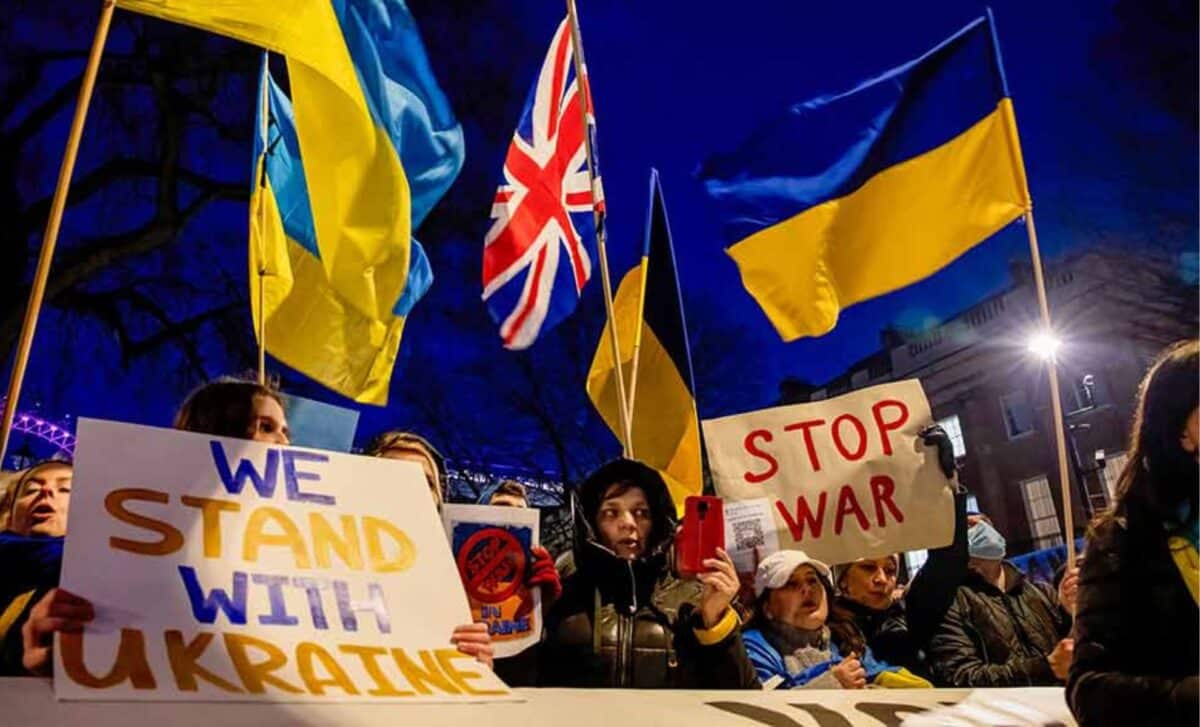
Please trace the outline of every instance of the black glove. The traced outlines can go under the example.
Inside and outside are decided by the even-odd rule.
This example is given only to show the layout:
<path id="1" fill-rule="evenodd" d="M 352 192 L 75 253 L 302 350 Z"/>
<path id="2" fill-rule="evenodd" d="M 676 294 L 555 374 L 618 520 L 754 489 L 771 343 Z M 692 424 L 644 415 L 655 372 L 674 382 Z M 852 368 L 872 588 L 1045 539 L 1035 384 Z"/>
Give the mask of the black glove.
<path id="1" fill-rule="evenodd" d="M 953 479 L 956 471 L 955 457 L 953 451 L 953 446 L 949 436 L 944 429 L 936 424 L 932 424 L 923 429 L 919 433 L 925 445 L 930 446 L 936 446 L 939 467 L 948 479 Z"/>

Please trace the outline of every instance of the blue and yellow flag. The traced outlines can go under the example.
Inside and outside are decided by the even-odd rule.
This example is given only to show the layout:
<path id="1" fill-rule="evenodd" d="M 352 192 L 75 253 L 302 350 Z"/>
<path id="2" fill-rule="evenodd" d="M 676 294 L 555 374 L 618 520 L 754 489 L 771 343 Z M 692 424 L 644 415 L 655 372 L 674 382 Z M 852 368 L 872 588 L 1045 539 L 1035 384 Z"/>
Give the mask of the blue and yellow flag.
<path id="1" fill-rule="evenodd" d="M 627 382 L 631 381 L 635 347 L 638 351 L 636 386 L 625 386 L 632 397 L 632 456 L 661 471 L 676 505 L 681 508 L 685 497 L 702 491 L 701 446 L 691 362 L 671 236 L 657 172 L 652 169 L 642 262 L 623 277 L 614 299 L 614 313 L 621 350 L 621 372 Z M 609 324 L 605 326 L 586 381 L 589 397 L 612 431 L 620 438 L 621 427 Z"/>
<path id="2" fill-rule="evenodd" d="M 1030 209 L 1030 201 L 1012 108 L 990 17 L 980 18 L 922 56 L 845 92 L 796 104 L 758 130 L 737 152 L 708 159 L 698 172 L 721 220 L 728 253 L 738 265 L 744 286 L 758 302 L 784 340 L 824 334 L 835 327 L 841 308 L 901 288 L 932 274 Z"/>
<path id="3" fill-rule="evenodd" d="M 411 244 L 411 231 L 456 177 L 463 160 L 462 132 L 434 79 L 413 19 L 402 0 L 292 0 L 284 4 L 249 0 L 117 0 L 121 7 L 239 39 L 286 57 L 291 101 L 268 79 L 263 90 L 270 113 L 260 123 L 251 206 L 251 300 L 258 331 L 258 270 L 267 271 L 265 296 L 267 347 L 276 357 L 326 385 L 361 402 L 384 404 L 406 312 L 429 284 L 428 264 Z"/>

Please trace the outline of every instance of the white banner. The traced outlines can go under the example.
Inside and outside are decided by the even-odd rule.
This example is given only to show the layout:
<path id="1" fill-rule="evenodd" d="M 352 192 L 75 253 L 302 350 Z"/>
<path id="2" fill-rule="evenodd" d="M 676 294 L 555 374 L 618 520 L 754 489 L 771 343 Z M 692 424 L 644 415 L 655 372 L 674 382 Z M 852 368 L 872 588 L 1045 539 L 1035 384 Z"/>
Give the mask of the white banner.
<path id="1" fill-rule="evenodd" d="M 65 699 L 175 701 L 430 701 L 498 699 L 511 693 L 491 672 L 449 644 L 452 629 L 472 619 L 421 469 L 412 463 L 264 444 L 83 418 L 79 422 L 71 519 L 61 580 L 62 587 L 92 601 L 97 617 L 81 634 L 60 634 L 55 649 L 55 693 Z"/>
<path id="2" fill-rule="evenodd" d="M 947 480 L 938 467 L 936 449 L 924 445 L 917 432 L 932 421 L 929 406 L 918 381 L 910 380 L 868 388 L 826 401 L 779 407 L 702 422 L 716 492 L 728 501 L 766 501 L 773 517 L 780 547 L 799 549 L 832 564 L 895 552 L 948 545 L 953 537 L 953 497 Z"/>
<path id="3" fill-rule="evenodd" d="M 370 727 L 400 724 L 425 725 L 486 725 L 492 727 L 551 725 L 558 727 L 611 727 L 614 722 L 642 727 L 707 727 L 711 725 L 787 727 L 878 727 L 952 725 L 956 727 L 1012 726 L 1065 727 L 1075 726 L 1061 688 L 860 690 L 698 691 L 586 689 L 515 689 L 526 702 L 481 705 L 459 704 L 410 704 L 399 711 L 395 705 L 362 703 L 346 704 L 307 704 L 302 707 L 262 704 L 146 704 L 55 702 L 46 680 L 30 678 L 0 678 L 0 698 L 6 722 L 23 727 L 58 727 L 62 725 L 86 725 L 90 727 L 128 727 L 131 723 L 168 724 L 172 727 L 291 727 L 298 724 Z"/>

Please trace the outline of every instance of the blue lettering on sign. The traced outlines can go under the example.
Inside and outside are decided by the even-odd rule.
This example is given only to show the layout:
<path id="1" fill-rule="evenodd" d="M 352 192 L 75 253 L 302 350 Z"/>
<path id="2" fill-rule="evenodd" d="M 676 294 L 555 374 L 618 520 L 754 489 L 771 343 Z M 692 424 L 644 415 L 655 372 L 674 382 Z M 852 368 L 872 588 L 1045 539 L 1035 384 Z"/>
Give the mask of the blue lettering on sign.
<path id="1" fill-rule="evenodd" d="M 297 618 L 288 614 L 285 597 L 282 590 L 283 586 L 289 584 L 290 580 L 289 576 L 275 576 L 264 574 L 253 574 L 252 579 L 255 584 L 267 586 L 270 609 L 270 613 L 259 616 L 259 623 L 265 625 L 278 625 L 291 626 L 300 623 Z"/>
<path id="2" fill-rule="evenodd" d="M 215 440 L 210 442 L 213 460 L 226 491 L 234 495 L 240 495 L 248 480 L 261 498 L 273 498 L 276 485 L 279 466 L 279 451 L 273 448 L 267 450 L 267 458 L 263 473 L 261 475 L 253 463 L 245 459 L 239 459 L 235 474 L 231 469 L 228 458 L 221 443 Z"/>
<path id="3" fill-rule="evenodd" d="M 284 472 L 287 494 L 289 500 L 329 505 L 336 505 L 335 497 L 329 495 L 314 493 L 307 493 L 300 490 L 300 480 L 306 480 L 321 481 L 318 473 L 297 471 L 296 461 L 319 462 L 329 462 L 329 457 L 323 454 L 285 450 L 283 454 Z"/>
<path id="4" fill-rule="evenodd" d="M 328 624 L 323 605 L 321 591 L 330 585 L 325 579 L 301 577 L 295 577 L 292 582 L 294 586 L 305 590 L 312 618 L 314 628 L 321 630 L 328 630 Z"/>
<path id="5" fill-rule="evenodd" d="M 184 584 L 194 616 L 200 622 L 210 624 L 214 623 L 218 610 L 224 613 L 231 624 L 246 625 L 247 573 L 234 570 L 232 586 L 232 599 L 224 589 L 214 588 L 206 595 L 199 583 L 194 568 L 180 565 L 178 569 Z"/>
<path id="6" fill-rule="evenodd" d="M 212 440 L 210 447 L 217 473 L 227 492 L 233 495 L 240 495 L 248 482 L 260 498 L 271 499 L 275 493 L 282 459 L 286 495 L 288 500 L 326 505 L 336 505 L 336 499 L 331 495 L 302 491 L 301 481 L 321 481 L 321 476 L 315 472 L 298 470 L 297 463 L 305 462 L 318 463 L 328 462 L 330 457 L 322 454 L 271 448 L 266 451 L 266 459 L 261 472 L 254 462 L 240 457 L 234 470 L 221 442 Z"/>

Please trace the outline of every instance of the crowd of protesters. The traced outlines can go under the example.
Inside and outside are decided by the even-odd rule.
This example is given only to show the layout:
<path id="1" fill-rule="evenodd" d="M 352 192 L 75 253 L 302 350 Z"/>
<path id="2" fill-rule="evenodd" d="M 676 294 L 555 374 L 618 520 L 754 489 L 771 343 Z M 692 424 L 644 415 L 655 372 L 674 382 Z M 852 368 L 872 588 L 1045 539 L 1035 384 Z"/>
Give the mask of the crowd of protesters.
<path id="1" fill-rule="evenodd" d="M 544 548 L 533 547 L 526 585 L 543 590 L 544 630 L 537 649 L 496 661 L 486 624 L 464 624 L 448 636 L 457 649 L 492 667 L 514 686 L 732 689 L 1065 686 L 1068 702 L 1082 725 L 1144 720 L 1154 724 L 1197 724 L 1200 594 L 1197 572 L 1198 420 L 1198 343 L 1190 340 L 1167 349 L 1151 367 L 1139 391 L 1127 465 L 1119 479 L 1114 506 L 1092 524 L 1082 570 L 1066 569 L 1056 587 L 1033 581 L 1006 559 L 1006 540 L 985 514 L 968 512 L 948 436 L 935 426 L 922 433 L 925 443 L 956 491 L 954 542 L 931 552 L 924 567 L 901 588 L 901 553 L 831 566 L 794 549 L 768 554 L 756 564 L 751 599 L 744 593 L 732 560 L 722 549 L 692 579 L 679 576 L 672 563 L 677 511 L 661 474 L 640 462 L 622 458 L 601 466 L 575 488 L 573 567 L 565 569 Z M 70 507 L 72 464 L 51 460 L 5 476 L 0 494 L 0 675 L 48 674 L 53 633 L 80 630 L 95 614 L 86 599 L 56 587 Z M 284 401 L 273 388 L 237 379 L 220 379 L 198 388 L 183 403 L 174 422 L 177 429 L 278 444 L 290 443 Z M 446 462 L 430 442 L 411 432 L 387 431 L 372 439 L 364 454 L 420 464 L 437 509 L 447 500 Z M 528 495 L 518 482 L 502 481 L 482 492 L 478 504 L 528 508 Z"/>

